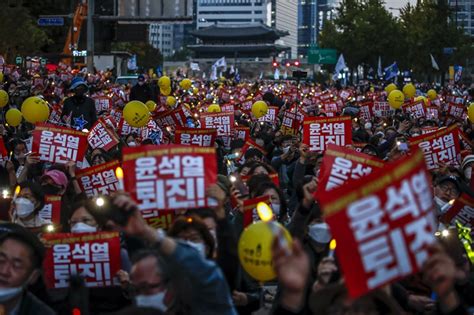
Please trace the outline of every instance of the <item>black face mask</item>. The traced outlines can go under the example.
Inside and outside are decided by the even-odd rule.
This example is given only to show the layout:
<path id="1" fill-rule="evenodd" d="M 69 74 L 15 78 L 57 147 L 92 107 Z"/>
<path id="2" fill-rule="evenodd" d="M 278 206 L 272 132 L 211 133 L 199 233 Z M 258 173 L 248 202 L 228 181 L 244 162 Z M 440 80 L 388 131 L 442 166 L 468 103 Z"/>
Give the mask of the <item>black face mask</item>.
<path id="1" fill-rule="evenodd" d="M 44 184 L 46 185 L 42 185 L 43 190 L 46 195 L 58 195 L 61 189 L 61 188 L 55 186 L 51 184 Z"/>

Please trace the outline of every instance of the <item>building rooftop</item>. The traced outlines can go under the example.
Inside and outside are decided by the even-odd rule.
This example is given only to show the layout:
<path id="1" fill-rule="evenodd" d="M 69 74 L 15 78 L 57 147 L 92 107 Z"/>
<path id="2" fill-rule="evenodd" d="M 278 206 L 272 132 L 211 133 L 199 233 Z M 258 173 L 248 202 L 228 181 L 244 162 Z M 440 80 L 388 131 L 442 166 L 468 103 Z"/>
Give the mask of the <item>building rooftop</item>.
<path id="1" fill-rule="evenodd" d="M 270 27 L 261 23 L 237 24 L 220 24 L 218 23 L 202 29 L 191 31 L 190 34 L 202 40 L 211 39 L 227 39 L 231 37 L 235 39 L 239 38 L 246 39 L 262 39 L 263 36 L 268 40 L 276 40 L 282 37 L 289 35 L 289 33 L 285 31 L 280 31 Z"/>

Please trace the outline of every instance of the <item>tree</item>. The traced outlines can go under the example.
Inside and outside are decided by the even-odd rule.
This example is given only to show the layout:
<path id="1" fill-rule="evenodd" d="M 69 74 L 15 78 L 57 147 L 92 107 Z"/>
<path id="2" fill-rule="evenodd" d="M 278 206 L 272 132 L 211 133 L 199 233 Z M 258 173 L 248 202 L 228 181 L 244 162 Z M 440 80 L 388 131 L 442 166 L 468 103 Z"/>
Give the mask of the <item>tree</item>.
<path id="1" fill-rule="evenodd" d="M 334 48 L 344 55 L 349 68 L 354 68 L 359 65 L 366 64 L 376 66 L 378 57 L 381 56 L 390 63 L 394 61 L 399 52 L 399 48 L 394 40 L 400 37 L 401 30 L 396 20 L 385 8 L 382 0 L 343 0 L 340 6 L 337 10 L 337 17 L 332 21 L 327 22 L 323 28 L 320 39 L 320 47 Z"/>
<path id="2" fill-rule="evenodd" d="M 28 10 L 21 6 L 10 7 L 7 3 L 0 2 L 0 53 L 5 57 L 7 61 L 12 63 L 16 55 L 36 54 L 42 46 L 50 42 L 47 35 L 43 30 L 36 26 L 36 22 L 29 14 Z"/>

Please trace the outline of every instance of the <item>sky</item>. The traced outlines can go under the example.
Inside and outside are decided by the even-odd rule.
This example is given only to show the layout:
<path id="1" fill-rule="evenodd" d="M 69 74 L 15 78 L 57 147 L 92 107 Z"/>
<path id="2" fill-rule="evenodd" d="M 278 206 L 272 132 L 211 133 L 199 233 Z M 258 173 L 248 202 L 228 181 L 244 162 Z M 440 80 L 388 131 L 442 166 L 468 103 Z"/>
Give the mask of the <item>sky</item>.
<path id="1" fill-rule="evenodd" d="M 416 2 L 416 0 L 385 0 L 386 5 L 385 5 L 388 10 L 389 7 L 399 9 L 404 7 L 407 3 L 415 4 Z M 397 10 L 391 10 L 389 9 L 389 10 L 392 14 L 397 16 L 399 15 L 399 11 Z"/>

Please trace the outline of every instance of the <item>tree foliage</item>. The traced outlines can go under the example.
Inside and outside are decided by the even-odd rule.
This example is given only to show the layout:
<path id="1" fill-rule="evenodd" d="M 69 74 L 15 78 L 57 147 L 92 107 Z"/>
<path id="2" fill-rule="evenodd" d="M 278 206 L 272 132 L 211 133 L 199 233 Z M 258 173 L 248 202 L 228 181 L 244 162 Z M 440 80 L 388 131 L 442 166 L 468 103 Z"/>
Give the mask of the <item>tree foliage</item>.
<path id="1" fill-rule="evenodd" d="M 375 68 L 377 64 L 377 60 L 380 55 L 385 66 L 397 61 L 401 69 L 412 69 L 417 73 L 432 73 L 430 54 L 434 56 L 442 70 L 446 70 L 448 65 L 457 62 L 462 63 L 467 55 L 472 52 L 470 48 L 471 40 L 461 29 L 457 28 L 452 18 L 452 12 L 446 2 L 432 0 L 418 1 L 415 6 L 408 5 L 400 10 L 400 17 L 396 18 L 389 12 L 385 8 L 382 0 L 343 0 L 339 8 L 335 19 L 325 24 L 320 37 L 320 43 L 321 47 L 335 48 L 344 55 L 347 63 L 351 69 L 359 65 L 370 65 Z M 443 53 L 443 47 L 456 47 L 456 54 L 448 58 Z"/>
<path id="2" fill-rule="evenodd" d="M 137 66 L 143 69 L 155 68 L 160 65 L 161 65 L 163 61 L 163 57 L 159 49 L 154 48 L 153 46 L 148 43 L 135 43 L 126 42 L 122 43 L 113 43 L 112 50 L 126 51 L 137 55 Z"/>
<path id="3" fill-rule="evenodd" d="M 36 20 L 32 18 L 27 9 L 22 6 L 11 6 L 4 2 L 0 1 L 0 53 L 10 62 L 12 62 L 17 54 L 24 55 L 37 53 L 43 45 L 51 42 L 46 34 L 43 30 L 36 26 Z"/>

